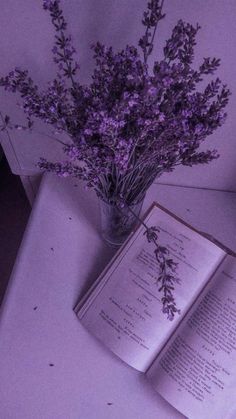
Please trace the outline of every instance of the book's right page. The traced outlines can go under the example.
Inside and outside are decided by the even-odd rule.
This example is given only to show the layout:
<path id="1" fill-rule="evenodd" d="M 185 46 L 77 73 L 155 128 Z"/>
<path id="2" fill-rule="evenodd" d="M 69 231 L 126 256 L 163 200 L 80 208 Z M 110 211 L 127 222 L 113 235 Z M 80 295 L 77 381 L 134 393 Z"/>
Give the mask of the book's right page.
<path id="1" fill-rule="evenodd" d="M 236 419 L 236 258 L 232 256 L 227 256 L 198 300 L 174 335 L 147 372 L 147 376 L 156 390 L 160 394 L 176 408 L 190 419 Z"/>

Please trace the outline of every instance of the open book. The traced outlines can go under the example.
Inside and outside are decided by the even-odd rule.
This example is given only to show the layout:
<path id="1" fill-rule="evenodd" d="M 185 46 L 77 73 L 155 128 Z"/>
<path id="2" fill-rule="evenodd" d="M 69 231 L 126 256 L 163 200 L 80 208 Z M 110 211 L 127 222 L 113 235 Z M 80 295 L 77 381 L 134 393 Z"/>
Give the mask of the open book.
<path id="1" fill-rule="evenodd" d="M 157 204 L 153 204 L 144 219 L 148 227 L 157 226 L 160 231 L 158 235 L 160 244 L 168 248 L 172 259 L 178 263 L 177 272 L 180 283 L 175 285 L 174 296 L 181 314 L 176 314 L 172 321 L 168 320 L 162 309 L 161 295 L 156 280 L 158 276 L 158 265 L 154 254 L 155 244 L 148 242 L 144 233 L 145 229 L 141 224 L 121 248 L 89 291 L 76 307 L 75 311 L 82 324 L 108 348 L 130 366 L 144 373 L 156 391 L 183 414 L 192 419 L 217 419 L 236 418 L 236 259 L 232 252 L 209 239 Z"/>

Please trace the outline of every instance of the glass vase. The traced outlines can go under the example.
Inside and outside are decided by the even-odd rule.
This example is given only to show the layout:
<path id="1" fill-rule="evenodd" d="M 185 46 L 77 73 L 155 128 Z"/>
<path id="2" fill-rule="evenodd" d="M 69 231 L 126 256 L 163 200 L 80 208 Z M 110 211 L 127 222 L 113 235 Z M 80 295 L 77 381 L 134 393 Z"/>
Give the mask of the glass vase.
<path id="1" fill-rule="evenodd" d="M 117 247 L 123 244 L 129 235 L 139 222 L 138 218 L 141 210 L 144 198 L 142 200 L 135 204 L 121 208 L 116 206 L 115 204 L 111 204 L 100 199 L 100 206 L 101 228 L 102 237 L 109 246 L 113 247 Z"/>

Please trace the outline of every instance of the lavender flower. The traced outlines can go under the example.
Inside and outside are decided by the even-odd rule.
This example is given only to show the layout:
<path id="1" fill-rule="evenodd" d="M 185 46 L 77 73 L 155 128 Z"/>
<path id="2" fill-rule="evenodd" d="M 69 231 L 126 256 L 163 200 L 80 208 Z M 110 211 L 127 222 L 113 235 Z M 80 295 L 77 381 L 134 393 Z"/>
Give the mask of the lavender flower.
<path id="1" fill-rule="evenodd" d="M 0 85 L 7 91 L 20 94 L 22 101 L 22 108 L 27 118 L 27 125 L 13 124 L 9 116 L 2 116 L 1 130 L 15 129 L 32 129 L 34 119 L 39 119 L 53 127 L 54 132 L 68 134 L 68 144 L 61 143 L 67 158 L 66 162 L 49 162 L 42 158 L 38 164 L 41 169 L 54 172 L 60 176 L 73 176 L 83 180 L 89 188 L 93 188 L 98 196 L 105 201 L 121 205 L 132 205 L 140 201 L 153 181 L 163 173 L 172 171 L 179 165 L 189 166 L 208 163 L 219 156 L 216 150 L 199 151 L 199 148 L 206 138 L 225 122 L 226 115 L 224 111 L 229 99 L 230 91 L 218 78 L 211 80 L 203 91 L 197 91 L 197 86 L 205 76 L 214 74 L 220 65 L 220 59 L 206 57 L 197 69 L 192 68 L 197 33 L 200 29 L 199 25 L 194 26 L 179 19 L 163 49 L 163 58 L 159 61 L 155 61 L 151 71 L 148 65 L 148 59 L 153 49 L 158 24 L 165 16 L 162 12 L 164 0 L 149 0 L 143 16 L 144 34 L 139 41 L 142 57 L 136 47 L 128 45 L 119 52 L 98 42 L 91 46 L 95 62 L 91 85 L 81 85 L 78 79 L 79 64 L 75 59 L 76 51 L 72 43 L 72 38 L 67 32 L 67 23 L 63 15 L 59 0 L 43 0 L 43 7 L 50 15 L 55 31 L 55 41 L 52 51 L 54 61 L 57 67 L 57 76 L 44 91 L 39 89 L 25 70 L 17 68 L 4 77 L 0 77 Z M 147 237 L 156 243 L 156 256 L 160 264 L 160 289 L 163 293 L 163 309 L 171 319 L 177 311 L 172 293 L 175 268 L 164 249 L 159 246 L 155 235 L 148 230 Z"/>

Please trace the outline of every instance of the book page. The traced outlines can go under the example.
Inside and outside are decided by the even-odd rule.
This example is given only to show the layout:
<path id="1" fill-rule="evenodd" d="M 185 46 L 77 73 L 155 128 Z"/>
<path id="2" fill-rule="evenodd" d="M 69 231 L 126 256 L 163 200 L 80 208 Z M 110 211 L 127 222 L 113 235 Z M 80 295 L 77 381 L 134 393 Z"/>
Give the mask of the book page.
<path id="1" fill-rule="evenodd" d="M 227 256 L 206 288 L 203 294 L 174 335 L 167 346 L 153 364 L 147 374 L 155 389 L 178 410 L 191 419 L 236 419 L 236 403 L 235 399 L 236 393 L 236 258 L 232 256 Z"/>
<path id="2" fill-rule="evenodd" d="M 145 371 L 161 349 L 164 343 L 174 330 L 184 314 L 225 255 L 224 251 L 159 208 L 155 206 L 146 222 L 148 226 L 156 225 L 160 230 L 159 241 L 162 245 L 167 246 L 174 261 L 178 262 L 177 276 L 181 279 L 181 284 L 176 284 L 174 292 L 177 306 L 181 311 L 181 315 L 176 314 L 173 321 L 168 320 L 166 314 L 162 314 L 162 304 L 161 299 L 162 295 L 158 290 L 160 286 L 157 282 L 159 271 L 158 265 L 154 253 L 155 245 L 148 242 L 144 234 L 144 228 L 140 227 L 107 272 L 88 300 L 80 310 L 78 316 L 85 327 L 111 350 L 124 361 L 133 367 L 141 371 Z"/>

